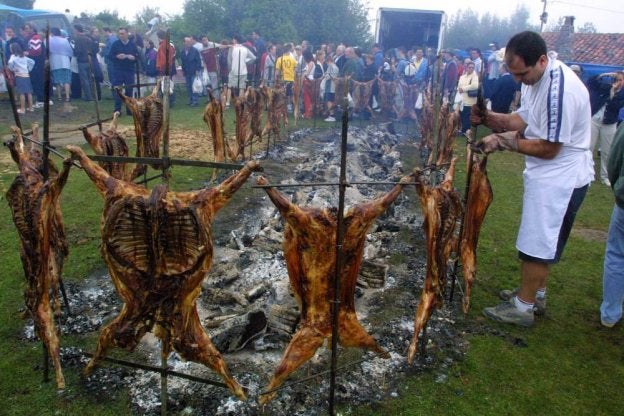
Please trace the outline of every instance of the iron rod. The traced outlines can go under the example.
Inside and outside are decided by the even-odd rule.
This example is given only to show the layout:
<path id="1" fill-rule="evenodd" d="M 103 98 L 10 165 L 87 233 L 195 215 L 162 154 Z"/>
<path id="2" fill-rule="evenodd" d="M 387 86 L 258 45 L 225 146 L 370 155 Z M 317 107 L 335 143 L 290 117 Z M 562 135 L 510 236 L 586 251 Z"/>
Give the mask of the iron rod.
<path id="1" fill-rule="evenodd" d="M 99 99 L 97 89 L 97 81 L 94 75 L 94 65 L 91 53 L 87 54 L 89 68 L 89 72 L 90 88 L 92 88 L 92 94 L 94 98 L 94 105 L 96 113 L 96 123 L 101 134 L 102 130 L 102 123 L 100 113 Z"/>
<path id="2" fill-rule="evenodd" d="M 49 177 L 49 155 L 50 151 L 49 134 L 49 119 L 50 107 L 49 103 L 50 95 L 50 73 L 49 50 L 47 46 L 44 51 L 46 51 L 44 59 L 44 98 L 43 131 L 43 153 L 42 170 L 43 180 L 47 181 Z M 46 35 L 46 45 L 49 45 L 49 37 L 50 29 L 48 24 Z"/>
<path id="3" fill-rule="evenodd" d="M 348 133 L 348 111 L 343 111 L 342 118 L 341 150 L 340 173 L 339 197 L 337 219 L 336 242 L 336 260 L 334 274 L 334 294 L 332 312 L 332 337 L 331 344 L 332 346 L 330 378 L 329 403 L 329 416 L 335 416 L 335 405 L 336 371 L 338 354 L 337 350 L 339 333 L 338 335 L 340 300 L 340 279 L 343 260 L 343 253 L 342 248 L 344 237 L 344 217 L 345 193 L 347 185 L 346 178 L 347 143 Z M 349 106 L 346 94 L 343 98 L 343 104 Z"/>
<path id="4" fill-rule="evenodd" d="M 166 75 L 164 82 L 163 105 L 163 129 L 162 142 L 163 140 L 162 149 L 163 159 L 168 159 L 169 155 L 169 138 L 170 116 L 170 97 L 169 95 L 171 78 Z M 170 30 L 167 28 L 165 43 L 166 41 L 165 57 L 166 57 L 165 61 L 167 68 L 166 74 L 169 74 L 170 59 L 173 58 L 169 56 L 170 34 Z M 162 168 L 163 182 L 168 185 L 170 172 L 169 167 L 170 167 L 167 163 L 163 163 Z"/>
<path id="5" fill-rule="evenodd" d="M 146 364 L 142 364 L 110 357 L 102 357 L 101 360 L 114 364 L 137 369 L 158 373 L 166 372 L 168 375 L 189 380 L 220 387 L 227 388 L 227 385 L 223 383 L 179 372 L 166 368 Z M 94 354 L 87 352 L 81 352 L 82 355 L 86 357 L 92 358 Z"/>
<path id="6" fill-rule="evenodd" d="M 316 378 L 323 375 L 329 374 L 332 370 L 325 370 L 320 372 L 289 383 L 283 384 L 280 386 L 270 390 L 264 391 L 259 393 L 259 395 L 264 395 L 290 387 Z M 345 364 L 337 368 L 337 370 L 341 370 L 349 367 L 355 365 L 360 364 L 366 361 L 366 359 L 362 359 L 357 361 Z"/>
<path id="7" fill-rule="evenodd" d="M 210 167 L 233 170 L 239 170 L 243 168 L 243 165 L 230 163 L 214 162 L 201 161 L 197 160 L 173 159 L 164 157 L 160 158 L 143 157 L 121 156 L 97 155 L 89 155 L 88 157 L 92 160 L 102 162 L 132 163 L 149 164 L 164 164 L 169 167 L 174 165 L 183 166 Z"/>
<path id="8" fill-rule="evenodd" d="M 98 125 L 99 125 L 105 122 L 111 121 L 113 118 L 114 117 L 105 118 L 107 119 L 102 119 L 100 120 L 98 116 L 98 121 L 97 121 L 82 125 L 77 129 L 80 130 Z"/>
<path id="9" fill-rule="evenodd" d="M 165 343 L 161 340 L 161 346 L 162 350 L 161 355 L 161 367 L 163 371 L 160 372 L 161 389 L 160 393 L 161 403 L 161 416 L 167 416 L 168 391 L 168 386 L 167 373 L 168 367 L 166 350 Z"/>
<path id="10" fill-rule="evenodd" d="M 298 187 L 321 186 L 339 186 L 342 184 L 338 182 L 311 182 L 309 183 L 288 184 L 254 185 L 250 186 L 253 188 L 279 188 Z M 395 185 L 399 184 L 408 185 L 416 185 L 418 182 L 395 182 L 389 181 L 383 182 L 345 182 L 346 186 L 357 185 Z"/>
<path id="11" fill-rule="evenodd" d="M 43 382 L 48 382 L 50 381 L 49 374 L 49 357 L 48 350 L 43 340 L 41 340 L 42 342 L 42 356 L 43 362 L 42 360 L 43 368 Z"/>

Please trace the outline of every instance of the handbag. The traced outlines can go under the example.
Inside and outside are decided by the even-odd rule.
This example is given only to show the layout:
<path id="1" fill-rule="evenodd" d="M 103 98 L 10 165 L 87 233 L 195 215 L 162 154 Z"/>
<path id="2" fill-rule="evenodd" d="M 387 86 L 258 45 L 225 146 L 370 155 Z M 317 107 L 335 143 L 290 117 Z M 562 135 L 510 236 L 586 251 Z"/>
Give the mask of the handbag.
<path id="1" fill-rule="evenodd" d="M 476 90 L 471 90 L 467 91 L 467 95 L 470 97 L 477 97 L 478 95 L 478 89 Z"/>

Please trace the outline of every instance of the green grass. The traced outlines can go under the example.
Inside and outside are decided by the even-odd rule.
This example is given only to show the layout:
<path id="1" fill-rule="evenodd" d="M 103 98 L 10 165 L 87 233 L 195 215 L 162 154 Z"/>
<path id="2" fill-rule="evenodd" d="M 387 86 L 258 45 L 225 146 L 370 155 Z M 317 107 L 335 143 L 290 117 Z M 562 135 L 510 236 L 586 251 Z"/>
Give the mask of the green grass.
<path id="1" fill-rule="evenodd" d="M 456 326 L 466 329 L 469 346 L 463 360 L 454 362 L 447 371 L 448 381 L 437 383 L 438 370 L 412 373 L 398 390 L 399 397 L 385 400 L 381 404 L 344 410 L 359 415 L 610 415 L 621 414 L 621 391 L 624 378 L 624 331 L 621 325 L 611 330 L 602 329 L 599 322 L 599 311 L 604 240 L 588 237 L 587 230 L 606 232 L 613 202 L 610 190 L 599 184 L 592 185 L 577 219 L 575 228 L 561 263 L 553 267 L 549 287 L 548 314 L 531 329 L 515 328 L 487 321 L 481 315 L 482 308 L 496 303 L 499 289 L 514 287 L 519 281 L 518 263 L 514 246 L 521 208 L 523 158 L 516 154 L 500 153 L 491 155 L 488 168 L 494 191 L 494 198 L 481 233 L 479 249 L 479 267 L 472 300 L 472 309 L 466 318 L 458 317 Z M 118 415 L 131 413 L 127 391 L 117 391 L 115 400 L 103 400 L 97 393 L 86 391 L 79 377 L 80 368 L 70 367 L 64 368 L 68 388 L 63 395 L 57 395 L 54 383 L 41 383 L 41 344 L 21 340 L 19 335 L 24 323 L 20 318 L 24 280 L 18 253 L 17 238 L 4 195 L 14 176 L 12 162 L 0 165 L 0 323 L 0 396 L 6 398 L 0 414 L 19 415 Z M 73 170 L 63 194 L 62 205 L 71 251 L 64 270 L 65 280 L 81 280 L 94 270 L 104 266 L 99 252 L 99 219 L 103 203 L 82 171 Z M 172 128 L 207 129 L 200 117 L 201 108 L 187 108 L 181 93 L 171 116 Z M 175 167 L 172 183 L 176 189 L 191 189 L 201 185 L 207 177 L 205 170 Z M 0 134 L 9 133 L 8 102 L 0 100 Z M 62 345 L 94 346 L 92 338 L 62 337 Z M 458 146 L 460 162 L 456 186 L 463 191 L 463 148 Z M 93 110 L 88 108 L 79 116 L 88 119 Z M 110 111 L 113 101 L 105 100 L 102 106 Z M 226 123 L 231 122 L 233 110 L 228 110 Z M 123 117 L 122 123 L 130 123 L 130 117 Z M 399 262 L 402 258 L 396 255 L 392 261 Z"/>

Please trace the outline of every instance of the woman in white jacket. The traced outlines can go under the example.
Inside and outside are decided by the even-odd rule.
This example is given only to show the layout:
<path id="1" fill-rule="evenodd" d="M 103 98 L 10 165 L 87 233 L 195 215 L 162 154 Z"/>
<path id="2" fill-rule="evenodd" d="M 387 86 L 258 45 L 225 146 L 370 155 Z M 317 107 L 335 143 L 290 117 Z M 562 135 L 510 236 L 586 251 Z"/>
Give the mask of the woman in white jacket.
<path id="1" fill-rule="evenodd" d="M 465 67 L 465 71 L 459 79 L 457 91 L 462 94 L 461 125 L 462 123 L 461 132 L 466 133 L 470 128 L 470 114 L 472 105 L 476 104 L 477 100 L 476 95 L 479 85 L 479 79 L 478 75 L 475 71 L 475 66 L 474 62 L 468 62 Z"/>

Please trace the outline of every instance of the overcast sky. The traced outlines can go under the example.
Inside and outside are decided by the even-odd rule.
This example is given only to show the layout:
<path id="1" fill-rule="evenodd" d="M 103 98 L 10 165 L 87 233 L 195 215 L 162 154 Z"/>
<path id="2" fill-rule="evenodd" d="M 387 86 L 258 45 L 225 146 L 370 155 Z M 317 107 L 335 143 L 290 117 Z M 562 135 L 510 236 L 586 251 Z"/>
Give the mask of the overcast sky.
<path id="1" fill-rule="evenodd" d="M 556 22 L 560 16 L 571 15 L 576 16 L 575 27 L 581 27 L 586 22 L 592 22 L 600 33 L 624 33 L 624 2 L 617 0 L 547 0 L 547 10 L 549 17 L 548 23 Z M 488 11 L 501 17 L 508 17 L 520 3 L 525 5 L 530 9 L 532 23 L 539 25 L 539 16 L 542 12 L 544 5 L 543 0 L 437 0 L 367 0 L 372 10 L 371 18 L 374 19 L 376 8 L 381 7 L 414 8 L 443 10 L 450 15 L 456 14 L 457 10 L 470 8 L 482 15 Z M 63 7 L 69 8 L 72 14 L 77 15 L 81 12 L 96 13 L 103 10 L 118 11 L 119 15 L 131 20 L 137 12 L 148 6 L 159 9 L 161 13 L 170 15 L 182 13 L 182 0 L 136 0 L 132 1 L 124 0 L 105 0 L 95 4 L 86 2 L 82 0 L 36 0 L 35 8 L 63 11 Z M 371 26 L 374 31 L 374 21 L 371 21 Z"/>

